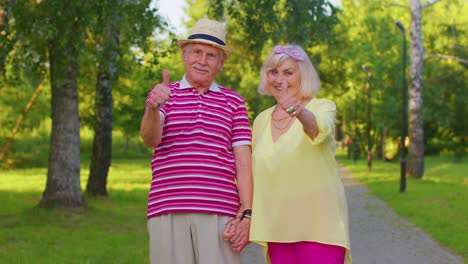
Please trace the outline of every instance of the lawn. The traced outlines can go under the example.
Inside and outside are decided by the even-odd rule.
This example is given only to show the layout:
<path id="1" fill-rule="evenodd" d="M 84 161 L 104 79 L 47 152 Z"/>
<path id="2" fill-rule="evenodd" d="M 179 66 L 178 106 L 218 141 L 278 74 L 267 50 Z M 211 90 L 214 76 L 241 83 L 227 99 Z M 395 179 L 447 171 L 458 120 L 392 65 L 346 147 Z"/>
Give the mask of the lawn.
<path id="1" fill-rule="evenodd" d="M 87 199 L 87 209 L 47 210 L 35 208 L 41 197 L 46 181 L 46 168 L 5 170 L 0 172 L 0 239 L 0 263 L 36 263 L 71 263 L 149 263 L 146 223 L 146 202 L 150 179 L 149 159 L 118 159 L 113 161 L 110 171 L 108 187 L 109 198 Z M 86 187 L 86 177 L 88 173 L 88 165 L 82 167 L 82 189 Z"/>
<path id="2" fill-rule="evenodd" d="M 39 155 L 29 162 L 24 162 L 13 168 L 0 168 L 0 263 L 18 264 L 29 263 L 71 263 L 149 263 L 148 244 L 146 225 L 146 208 L 147 196 L 150 180 L 150 153 L 138 143 L 132 142 L 131 155 L 114 155 L 108 178 L 109 198 L 88 199 L 86 209 L 46 210 L 36 208 L 45 187 L 47 168 L 45 155 Z M 417 225 L 429 234 L 441 245 L 448 248 L 468 261 L 468 204 L 466 200 L 468 196 L 468 164 L 466 159 L 456 163 L 449 157 L 427 157 L 424 177 L 419 180 L 408 177 L 406 193 L 399 193 L 399 163 L 374 160 L 372 173 L 367 173 L 366 160 L 359 160 L 355 163 L 342 156 L 338 156 L 339 161 L 347 166 L 360 181 L 367 185 L 372 193 L 388 203 L 398 214 Z M 89 170 L 90 139 L 82 142 L 85 150 L 82 158 L 81 181 L 84 190 Z M 114 149 L 116 154 L 120 152 L 119 144 Z M 20 148 L 16 148 L 19 154 Z"/>
<path id="3" fill-rule="evenodd" d="M 399 161 L 391 162 L 386 162 L 379 160 L 374 160 L 372 166 L 372 172 L 368 173 L 366 160 L 362 159 L 355 162 L 339 155 L 338 160 L 352 171 L 353 175 L 369 187 L 370 192 L 387 203 L 399 215 L 420 227 L 442 246 L 451 250 L 464 258 L 464 262 L 468 263 L 468 161 L 466 157 L 460 161 L 456 161 L 451 157 L 425 157 L 425 175 L 420 179 L 407 177 L 405 193 L 399 193 L 400 179 L 400 165 Z"/>

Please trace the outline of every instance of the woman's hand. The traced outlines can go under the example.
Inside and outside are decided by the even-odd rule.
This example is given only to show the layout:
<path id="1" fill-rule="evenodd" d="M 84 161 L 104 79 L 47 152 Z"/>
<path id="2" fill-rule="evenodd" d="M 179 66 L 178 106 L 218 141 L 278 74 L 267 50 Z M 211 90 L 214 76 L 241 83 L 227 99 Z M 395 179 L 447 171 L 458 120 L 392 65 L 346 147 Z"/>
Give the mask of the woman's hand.
<path id="1" fill-rule="evenodd" d="M 230 242 L 232 250 L 236 252 L 240 252 L 243 248 L 249 244 L 250 218 L 244 218 L 241 220 L 238 216 L 227 223 L 224 230 L 223 235 L 223 240 Z"/>
<path id="2" fill-rule="evenodd" d="M 235 233 L 235 226 L 240 220 L 241 219 L 237 217 L 232 219 L 227 223 L 226 224 L 223 233 L 223 238 L 225 241 L 229 241 L 234 237 Z"/>
<path id="3" fill-rule="evenodd" d="M 273 87 L 272 92 L 273 97 L 274 97 L 278 104 L 279 108 L 280 108 L 285 111 L 292 117 L 298 116 L 303 109 L 303 108 L 299 100 L 293 95 L 287 92 L 287 82 L 283 80 L 280 87 Z"/>

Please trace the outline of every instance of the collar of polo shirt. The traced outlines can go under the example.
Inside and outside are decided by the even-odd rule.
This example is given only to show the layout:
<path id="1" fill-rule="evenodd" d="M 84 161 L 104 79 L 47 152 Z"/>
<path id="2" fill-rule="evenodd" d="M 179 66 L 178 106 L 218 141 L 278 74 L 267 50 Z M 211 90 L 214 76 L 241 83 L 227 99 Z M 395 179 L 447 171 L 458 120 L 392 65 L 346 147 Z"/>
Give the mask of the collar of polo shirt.
<path id="1" fill-rule="evenodd" d="M 182 89 L 192 88 L 194 86 L 192 86 L 186 81 L 185 74 L 180 82 L 180 84 L 179 88 Z M 212 82 L 210 86 L 209 90 L 213 92 L 219 92 L 221 91 L 217 84 L 214 82 Z"/>

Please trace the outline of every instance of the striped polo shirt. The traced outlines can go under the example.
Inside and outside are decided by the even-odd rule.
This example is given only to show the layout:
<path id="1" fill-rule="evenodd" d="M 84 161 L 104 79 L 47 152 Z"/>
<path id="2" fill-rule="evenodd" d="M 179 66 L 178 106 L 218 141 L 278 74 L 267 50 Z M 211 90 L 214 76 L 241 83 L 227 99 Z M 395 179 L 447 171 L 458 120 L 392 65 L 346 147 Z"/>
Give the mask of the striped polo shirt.
<path id="1" fill-rule="evenodd" d="M 239 197 L 235 180 L 236 168 L 233 147 L 251 144 L 251 132 L 244 99 L 237 93 L 214 83 L 206 92 L 200 93 L 194 88 L 189 85 L 184 76 L 181 81 L 173 82 L 168 86 L 171 91 L 168 101 L 160 109 L 160 114 L 164 121 L 162 139 L 160 144 L 155 148 L 151 164 L 152 172 L 152 181 L 148 200 L 147 219 L 168 213 L 187 212 L 209 213 L 235 217 L 239 204 Z"/>

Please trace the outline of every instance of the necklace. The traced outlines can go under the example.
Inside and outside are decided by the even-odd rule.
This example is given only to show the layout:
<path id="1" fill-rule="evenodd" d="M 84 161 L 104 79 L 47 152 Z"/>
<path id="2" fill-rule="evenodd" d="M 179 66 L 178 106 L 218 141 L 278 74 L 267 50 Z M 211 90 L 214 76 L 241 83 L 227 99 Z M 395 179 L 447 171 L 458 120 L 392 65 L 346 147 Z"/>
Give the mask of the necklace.
<path id="1" fill-rule="evenodd" d="M 295 118 L 288 115 L 287 115 L 283 117 L 276 117 L 280 114 L 274 114 L 279 112 L 276 109 L 272 114 L 272 123 L 275 128 L 279 130 L 283 130 L 289 127 L 292 122 Z M 284 121 L 286 120 L 289 119 L 289 121 L 287 121 L 284 125 Z"/>
<path id="2" fill-rule="evenodd" d="M 283 130 L 289 127 L 292 122 L 295 118 L 291 118 L 286 124 L 281 126 L 282 121 L 278 121 L 272 120 L 272 123 L 275 128 L 279 130 Z"/>
<path id="3" fill-rule="evenodd" d="M 279 111 L 277 107 L 276 107 L 273 112 L 272 115 L 272 119 L 276 121 L 282 121 L 288 118 L 290 118 L 290 115 L 283 111 Z"/>
<path id="4" fill-rule="evenodd" d="M 285 120 L 291 117 L 288 115 L 287 115 L 283 117 L 275 117 L 273 114 L 272 119 L 274 121 L 276 121 L 280 122 Z"/>

